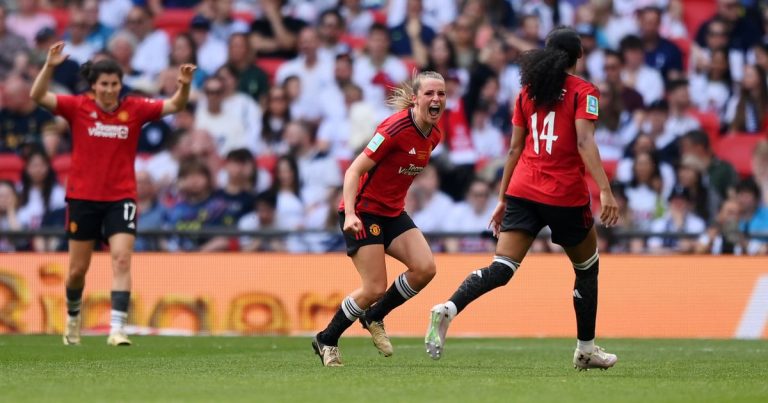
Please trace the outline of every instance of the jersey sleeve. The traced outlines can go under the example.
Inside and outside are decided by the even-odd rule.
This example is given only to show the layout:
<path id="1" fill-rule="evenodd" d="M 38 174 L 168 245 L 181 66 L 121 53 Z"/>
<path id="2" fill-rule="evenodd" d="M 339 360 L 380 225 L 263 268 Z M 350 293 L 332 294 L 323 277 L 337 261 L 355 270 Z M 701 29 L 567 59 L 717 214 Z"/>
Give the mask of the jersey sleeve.
<path id="1" fill-rule="evenodd" d="M 380 162 L 383 157 L 390 153 L 394 145 L 395 141 L 389 134 L 379 128 L 375 134 L 364 149 L 364 154 L 376 162 Z"/>
<path id="2" fill-rule="evenodd" d="M 71 95 L 57 94 L 56 97 L 57 102 L 56 109 L 52 112 L 56 115 L 62 116 L 64 118 L 69 121 L 74 115 L 74 113 L 79 107 L 80 101 L 78 96 Z"/>
<path id="3" fill-rule="evenodd" d="M 527 120 L 526 120 L 523 106 L 524 102 L 524 91 L 521 91 L 518 96 L 515 102 L 515 109 L 514 107 L 512 122 L 513 126 L 519 126 L 517 127 L 527 128 Z"/>
<path id="4" fill-rule="evenodd" d="M 599 90 L 592 84 L 585 86 L 579 91 L 577 101 L 575 119 L 597 120 L 599 113 Z"/>
<path id="5" fill-rule="evenodd" d="M 137 105 L 137 109 L 140 115 L 140 120 L 143 122 L 148 122 L 152 121 L 157 120 L 161 117 L 164 101 L 165 100 L 161 100 L 149 98 L 136 98 Z"/>

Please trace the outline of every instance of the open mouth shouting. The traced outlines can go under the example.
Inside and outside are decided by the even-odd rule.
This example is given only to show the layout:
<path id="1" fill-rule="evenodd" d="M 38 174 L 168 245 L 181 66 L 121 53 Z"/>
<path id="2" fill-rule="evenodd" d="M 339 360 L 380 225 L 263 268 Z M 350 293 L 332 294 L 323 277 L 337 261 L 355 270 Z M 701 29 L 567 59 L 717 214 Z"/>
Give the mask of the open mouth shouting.
<path id="1" fill-rule="evenodd" d="M 435 105 L 434 104 L 429 106 L 428 111 L 430 117 L 434 119 L 438 118 L 441 112 L 441 108 L 439 104 Z"/>

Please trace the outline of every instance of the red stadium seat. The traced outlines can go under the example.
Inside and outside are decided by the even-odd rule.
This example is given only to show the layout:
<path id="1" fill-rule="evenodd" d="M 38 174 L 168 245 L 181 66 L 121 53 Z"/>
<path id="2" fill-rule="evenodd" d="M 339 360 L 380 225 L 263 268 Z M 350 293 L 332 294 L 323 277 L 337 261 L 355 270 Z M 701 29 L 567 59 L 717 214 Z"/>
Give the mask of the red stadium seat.
<path id="1" fill-rule="evenodd" d="M 406 69 L 409 75 L 409 77 L 413 75 L 420 70 L 419 67 L 416 62 L 413 58 L 405 57 L 400 57 L 401 61 L 405 64 Z"/>
<path id="2" fill-rule="evenodd" d="M 70 14 L 68 8 L 53 8 L 45 11 L 49 14 L 54 18 L 56 22 L 56 32 L 58 37 L 61 38 L 66 30 L 69 24 Z"/>
<path id="3" fill-rule="evenodd" d="M 671 40 L 678 48 L 682 52 L 683 71 L 686 72 L 688 68 L 688 64 L 690 56 L 692 41 L 687 38 L 672 38 Z"/>
<path id="4" fill-rule="evenodd" d="M 15 154 L 2 153 L 0 156 L 0 180 L 7 180 L 16 183 L 20 181 L 22 172 L 24 167 L 24 162 L 22 158 Z"/>
<path id="5" fill-rule="evenodd" d="M 274 83 L 276 73 L 278 69 L 285 61 L 284 59 L 276 58 L 258 58 L 255 64 L 264 71 L 267 75 L 269 79 L 270 83 Z"/>
<path id="6" fill-rule="evenodd" d="M 165 30 L 171 40 L 180 33 L 188 31 L 190 22 L 196 13 L 194 9 L 166 9 L 164 12 L 156 16 L 154 20 L 155 28 Z"/>
<path id="7" fill-rule="evenodd" d="M 720 158 L 732 164 L 739 175 L 743 177 L 747 177 L 752 174 L 752 169 L 751 164 L 752 158 L 752 154 L 757 144 L 767 138 L 765 134 L 732 133 L 719 140 L 715 145 L 713 149 L 716 155 Z"/>
<path id="8" fill-rule="evenodd" d="M 356 51 L 360 51 L 365 48 L 367 42 L 367 38 L 348 34 L 344 34 L 340 39 L 341 42 L 349 46 L 352 50 Z"/>
<path id="9" fill-rule="evenodd" d="M 385 10 L 372 10 L 373 15 L 374 19 L 374 22 L 377 23 L 386 25 L 387 23 L 387 14 Z"/>
<path id="10" fill-rule="evenodd" d="M 691 38 L 695 38 L 699 28 L 702 24 L 704 22 L 715 15 L 717 11 L 717 6 L 716 1 L 710 0 L 683 0 L 683 21 Z"/>
<path id="11" fill-rule="evenodd" d="M 262 155 L 256 157 L 256 163 L 259 168 L 271 173 L 274 172 L 276 165 L 277 161 L 277 157 L 273 153 L 268 155 Z"/>
<path id="12" fill-rule="evenodd" d="M 242 21 L 250 25 L 254 20 L 255 19 L 254 14 L 248 11 L 237 11 L 233 13 L 233 19 Z"/>
<path id="13" fill-rule="evenodd" d="M 351 165 L 352 161 L 351 159 L 337 159 L 337 162 L 339 167 L 342 174 L 344 174 L 349 167 Z"/>
<path id="14" fill-rule="evenodd" d="M 68 177 L 71 165 L 71 154 L 62 154 L 55 156 L 52 160 L 52 167 L 56 174 L 59 183 L 64 186 Z"/>
<path id="15" fill-rule="evenodd" d="M 613 180 L 614 176 L 615 178 L 618 162 L 618 160 L 604 160 L 603 163 L 603 167 L 605 171 L 609 181 Z"/>
<path id="16" fill-rule="evenodd" d="M 687 112 L 699 121 L 701 127 L 708 135 L 710 140 L 710 144 L 715 145 L 720 139 L 720 123 L 718 114 L 713 112 L 702 112 L 695 109 L 692 109 Z"/>

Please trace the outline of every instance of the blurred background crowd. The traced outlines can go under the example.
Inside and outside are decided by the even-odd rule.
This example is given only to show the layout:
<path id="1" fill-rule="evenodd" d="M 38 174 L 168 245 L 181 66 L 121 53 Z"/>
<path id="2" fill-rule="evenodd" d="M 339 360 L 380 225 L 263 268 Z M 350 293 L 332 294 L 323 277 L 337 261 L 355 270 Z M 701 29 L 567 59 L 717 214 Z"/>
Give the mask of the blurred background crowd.
<path id="1" fill-rule="evenodd" d="M 204 251 L 223 250 L 314 252 L 344 250 L 336 213 L 344 170 L 369 140 L 379 122 L 393 112 L 383 103 L 391 88 L 421 70 L 434 70 L 445 76 L 449 100 L 440 125 L 445 139 L 408 194 L 407 209 L 424 233 L 468 233 L 476 236 L 443 236 L 431 239 L 434 250 L 476 252 L 493 250 L 493 240 L 484 233 L 497 198 L 500 172 L 509 143 L 511 115 L 521 86 L 517 59 L 522 52 L 542 46 L 547 33 L 558 25 L 574 26 L 582 38 L 585 53 L 577 73 L 595 84 L 601 93 L 596 139 L 621 208 L 620 226 L 599 231 L 603 252 L 662 253 L 768 254 L 768 199 L 768 2 L 759 0 L 65 0 L 7 0 L 0 8 L 0 231 L 64 227 L 64 186 L 70 162 L 71 146 L 67 124 L 34 104 L 27 94 L 51 44 L 63 39 L 70 59 L 54 72 L 54 93 L 80 93 L 88 89 L 78 75 L 79 63 L 113 57 L 124 69 L 124 93 L 163 98 L 174 93 L 179 64 L 197 63 L 192 98 L 187 110 L 143 127 L 136 166 L 140 230 L 164 229 L 186 231 L 227 228 L 245 231 L 241 236 L 139 236 L 137 250 Z M 0 237 L 0 251 L 66 249 L 61 237 Z M 257 231 L 301 231 L 282 237 L 259 237 Z M 534 246 L 536 251 L 553 251 L 556 247 L 543 239 Z M 591 181 L 594 211 L 599 211 L 599 199 Z"/>

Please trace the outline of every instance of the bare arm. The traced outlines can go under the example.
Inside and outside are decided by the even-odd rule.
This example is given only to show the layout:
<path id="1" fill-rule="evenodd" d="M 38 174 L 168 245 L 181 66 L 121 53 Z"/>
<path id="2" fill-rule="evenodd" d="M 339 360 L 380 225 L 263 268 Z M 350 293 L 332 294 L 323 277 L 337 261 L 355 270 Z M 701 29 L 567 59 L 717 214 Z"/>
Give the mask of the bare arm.
<path id="1" fill-rule="evenodd" d="M 421 38 L 421 32 L 422 28 L 421 21 L 417 18 L 407 20 L 406 25 L 406 31 L 411 45 L 412 55 L 416 65 L 422 67 L 427 65 L 428 61 L 428 50 Z M 413 72 L 407 72 L 410 74 Z"/>
<path id="2" fill-rule="evenodd" d="M 288 30 L 283 23 L 283 20 L 280 8 L 280 1 L 269 0 L 263 2 L 263 7 L 266 18 L 269 22 L 273 31 L 276 43 L 280 49 L 295 49 L 297 42 L 297 36 Z"/>
<path id="3" fill-rule="evenodd" d="M 68 55 L 63 54 L 64 42 L 58 42 L 53 45 L 49 49 L 46 61 L 33 83 L 30 93 L 30 98 L 39 105 L 51 111 L 55 110 L 57 106 L 57 102 L 56 95 L 48 90 L 49 85 L 55 68 L 67 59 Z"/>
<path id="4" fill-rule="evenodd" d="M 603 168 L 598 148 L 594 140 L 594 135 L 595 127 L 594 122 L 586 119 L 576 119 L 577 145 L 578 151 L 587 169 L 592 177 L 596 182 L 600 190 L 601 206 L 601 222 L 606 226 L 611 226 L 615 225 L 618 219 L 618 206 L 613 196 L 608 178 Z"/>
<path id="5" fill-rule="evenodd" d="M 163 102 L 162 113 L 163 116 L 179 112 L 185 108 L 189 98 L 190 92 L 190 85 L 194 71 L 196 70 L 196 66 L 192 64 L 182 64 L 179 69 L 179 76 L 178 81 L 179 85 L 176 91 L 171 98 L 168 99 Z"/>
<path id="6" fill-rule="evenodd" d="M 343 197 L 345 209 L 345 219 L 343 229 L 345 232 L 356 233 L 362 230 L 362 223 L 356 214 L 355 209 L 356 199 L 358 195 L 358 189 L 360 178 L 375 166 L 376 162 L 362 152 L 352 163 L 344 175 L 343 188 Z"/>
<path id="7" fill-rule="evenodd" d="M 511 176 L 515 168 L 524 149 L 525 143 L 526 129 L 519 126 L 513 126 L 513 130 L 510 142 L 510 148 L 507 159 L 505 163 L 499 192 L 497 205 L 492 215 L 489 225 L 494 235 L 498 237 L 506 204 L 505 194 L 510 182 Z"/>

